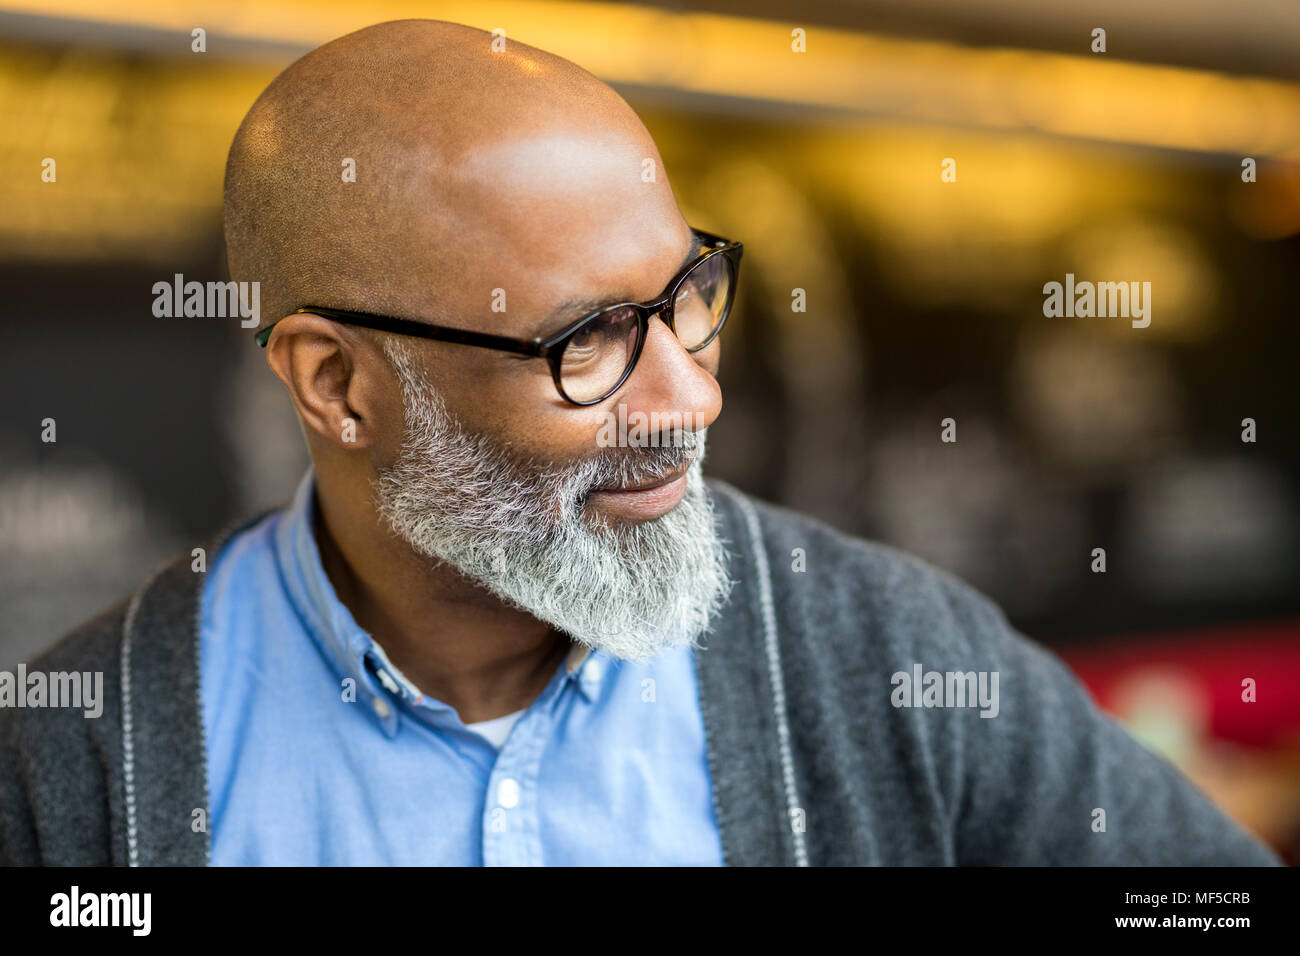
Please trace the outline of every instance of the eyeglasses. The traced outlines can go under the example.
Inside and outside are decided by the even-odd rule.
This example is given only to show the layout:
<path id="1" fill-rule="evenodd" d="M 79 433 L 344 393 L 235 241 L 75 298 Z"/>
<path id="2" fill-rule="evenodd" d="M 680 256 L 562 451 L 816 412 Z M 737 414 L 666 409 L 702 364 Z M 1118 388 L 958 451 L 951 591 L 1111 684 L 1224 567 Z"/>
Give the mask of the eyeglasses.
<path id="1" fill-rule="evenodd" d="M 690 354 L 704 350 L 719 334 L 733 305 L 743 244 L 692 228 L 702 252 L 675 275 L 659 298 L 643 303 L 626 302 L 610 305 L 588 314 L 546 338 L 519 339 L 369 313 L 310 306 L 298 309 L 295 313 L 311 313 L 349 325 L 393 333 L 510 352 L 548 360 L 555 385 L 563 399 L 577 407 L 598 404 L 616 392 L 631 375 L 641 355 L 651 318 L 658 314 Z M 256 333 L 256 341 L 265 347 L 275 323 Z"/>

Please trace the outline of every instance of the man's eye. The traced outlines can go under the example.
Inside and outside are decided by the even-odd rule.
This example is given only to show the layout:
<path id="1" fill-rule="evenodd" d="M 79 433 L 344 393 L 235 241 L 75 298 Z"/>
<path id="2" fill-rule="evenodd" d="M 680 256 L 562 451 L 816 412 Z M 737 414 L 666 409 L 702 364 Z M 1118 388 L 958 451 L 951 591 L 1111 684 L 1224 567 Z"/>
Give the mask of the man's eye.
<path id="1" fill-rule="evenodd" d="M 599 335 L 588 331 L 584 331 L 575 335 L 569 342 L 564 351 L 562 360 L 565 366 L 571 367 L 590 362 L 596 359 L 600 351 L 599 345 L 600 341 Z"/>

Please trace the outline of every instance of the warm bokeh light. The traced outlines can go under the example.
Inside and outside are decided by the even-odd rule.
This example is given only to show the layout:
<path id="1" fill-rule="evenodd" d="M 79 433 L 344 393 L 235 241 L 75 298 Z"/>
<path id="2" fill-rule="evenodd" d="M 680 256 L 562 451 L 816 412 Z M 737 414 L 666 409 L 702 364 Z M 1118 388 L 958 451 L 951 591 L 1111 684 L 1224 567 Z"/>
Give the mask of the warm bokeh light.
<path id="1" fill-rule="evenodd" d="M 147 257 L 153 237 L 164 236 L 169 247 L 192 240 L 192 222 L 214 214 L 225 143 L 255 95 L 292 54 L 373 21 L 414 16 L 437 17 L 495 29 L 572 59 L 608 81 L 634 89 L 669 88 L 680 96 L 746 101 L 771 108 L 792 106 L 870 119 L 874 134 L 828 146 L 822 169 L 862 188 L 858 204 L 900 238 L 900 255 L 919 244 L 912 261 L 919 290 L 935 288 L 922 266 L 938 235 L 953 230 L 952 216 L 1020 245 L 1044 239 L 1098 192 L 1111 204 L 1158 185 L 1108 173 L 1101 191 L 1094 173 L 1041 135 L 1205 152 L 1300 159 L 1300 86 L 1281 81 L 1127 62 L 1106 57 L 989 49 L 816 27 L 807 28 L 807 53 L 792 52 L 791 24 L 716 15 L 670 13 L 632 4 L 499 2 L 385 2 L 363 8 L 343 2 L 205 3 L 130 2 L 107 6 L 82 0 L 0 3 L 0 11 L 66 19 L 72 36 L 82 21 L 155 30 L 150 60 L 88 50 L 38 52 L 11 44 L 0 49 L 0 142 L 5 158 L 0 188 L 0 251 L 7 255 L 92 257 L 127 248 Z M 1243 217 L 1265 229 L 1300 223 L 1300 197 L 1288 192 L 1266 211 L 1243 210 Z M 937 187 L 932 164 L 962 148 L 957 209 Z M 60 188 L 53 192 L 35 175 L 46 156 L 56 159 Z M 210 23 L 205 54 L 190 53 L 190 30 Z M 909 125 L 882 139 L 879 121 L 904 117 Z M 875 188 L 884 176 L 894 180 L 889 192 Z M 994 142 L 977 131 L 998 131 Z"/>

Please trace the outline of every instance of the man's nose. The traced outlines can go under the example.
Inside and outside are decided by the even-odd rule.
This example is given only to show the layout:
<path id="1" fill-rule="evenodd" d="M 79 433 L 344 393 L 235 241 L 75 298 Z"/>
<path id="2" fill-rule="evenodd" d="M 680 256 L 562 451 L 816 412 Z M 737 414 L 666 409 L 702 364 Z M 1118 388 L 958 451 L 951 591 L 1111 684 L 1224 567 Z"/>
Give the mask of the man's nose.
<path id="1" fill-rule="evenodd" d="M 699 431 L 709 426 L 719 415 L 722 403 L 721 389 L 715 377 L 700 361 L 710 356 L 715 370 L 719 344 L 716 340 L 698 354 L 689 353 L 658 315 L 650 320 L 647 338 L 638 364 L 621 391 L 618 401 L 627 405 L 629 414 L 635 411 L 664 414 L 681 414 L 686 431 Z"/>

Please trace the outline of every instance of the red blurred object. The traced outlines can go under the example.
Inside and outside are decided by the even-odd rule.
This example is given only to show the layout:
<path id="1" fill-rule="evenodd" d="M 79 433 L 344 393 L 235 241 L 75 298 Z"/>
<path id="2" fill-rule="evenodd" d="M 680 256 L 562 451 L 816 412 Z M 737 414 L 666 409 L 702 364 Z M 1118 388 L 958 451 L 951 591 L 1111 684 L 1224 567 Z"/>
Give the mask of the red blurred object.
<path id="1" fill-rule="evenodd" d="M 1211 737 L 1254 748 L 1272 748 L 1300 744 L 1300 621 L 1186 632 L 1136 635 L 1083 648 L 1060 651 L 1060 655 L 1087 686 L 1101 707 L 1112 714 L 1120 711 L 1126 684 L 1134 673 L 1164 671 L 1196 686 L 1208 711 L 1208 732 Z M 1243 679 L 1255 680 L 1255 702 L 1243 702 Z"/>

